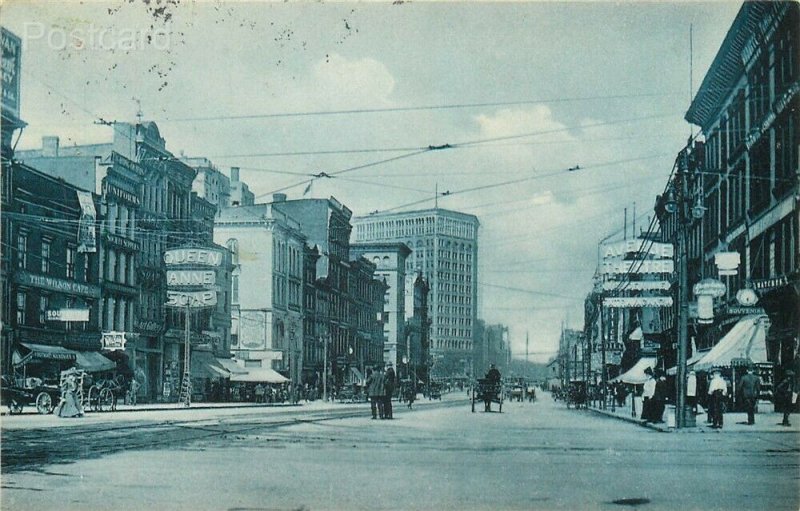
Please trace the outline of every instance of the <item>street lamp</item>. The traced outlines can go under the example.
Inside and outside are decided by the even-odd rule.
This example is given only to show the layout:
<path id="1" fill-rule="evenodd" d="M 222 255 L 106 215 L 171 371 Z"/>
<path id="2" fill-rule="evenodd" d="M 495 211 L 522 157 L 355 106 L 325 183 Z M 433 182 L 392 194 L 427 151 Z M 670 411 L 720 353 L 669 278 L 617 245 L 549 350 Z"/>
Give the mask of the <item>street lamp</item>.
<path id="1" fill-rule="evenodd" d="M 657 198 L 656 213 L 659 218 L 676 215 L 677 223 L 675 233 L 677 238 L 678 276 L 678 344 L 676 380 L 676 428 L 687 427 L 686 412 L 686 391 L 688 332 L 688 254 L 687 239 L 689 229 L 695 221 L 703 217 L 706 208 L 702 206 L 700 195 L 695 192 L 695 171 L 699 161 L 694 160 L 694 155 L 689 153 L 689 144 L 678 154 L 676 175 L 665 194 Z"/>

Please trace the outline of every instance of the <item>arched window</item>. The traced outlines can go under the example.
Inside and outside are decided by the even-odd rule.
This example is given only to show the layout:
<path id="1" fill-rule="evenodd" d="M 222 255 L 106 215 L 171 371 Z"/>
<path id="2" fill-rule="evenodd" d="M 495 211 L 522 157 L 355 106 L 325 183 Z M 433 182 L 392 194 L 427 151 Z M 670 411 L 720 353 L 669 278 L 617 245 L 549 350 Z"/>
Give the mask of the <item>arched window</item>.
<path id="1" fill-rule="evenodd" d="M 226 246 L 231 254 L 231 260 L 232 264 L 237 265 L 239 264 L 239 254 L 238 239 L 231 238 L 226 242 Z"/>

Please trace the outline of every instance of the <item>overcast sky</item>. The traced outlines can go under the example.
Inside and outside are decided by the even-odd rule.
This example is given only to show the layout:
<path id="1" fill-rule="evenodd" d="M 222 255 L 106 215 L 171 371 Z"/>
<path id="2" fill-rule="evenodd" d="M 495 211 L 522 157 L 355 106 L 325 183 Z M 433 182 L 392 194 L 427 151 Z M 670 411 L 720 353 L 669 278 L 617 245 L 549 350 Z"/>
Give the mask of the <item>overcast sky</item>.
<path id="1" fill-rule="evenodd" d="M 525 332 L 530 331 L 532 359 L 547 360 L 555 351 L 562 323 L 582 329 L 584 296 L 591 290 L 599 240 L 611 234 L 621 240 L 625 207 L 630 236 L 635 202 L 637 232 L 647 229 L 655 195 L 662 191 L 676 154 L 693 130 L 683 119 L 690 95 L 689 34 L 693 25 L 693 83 L 697 89 L 741 3 L 614 3 L 324 3 L 305 4 L 208 2 L 39 4 L 12 0 L 3 6 L 2 23 L 23 38 L 22 118 L 29 123 L 17 148 L 39 148 L 42 135 L 60 135 L 63 145 L 110 141 L 111 128 L 93 124 L 98 118 L 134 122 L 140 101 L 144 119 L 156 121 L 172 153 L 208 157 L 226 172 L 231 165 L 242 167 L 242 177 L 263 200 L 284 187 L 290 198 L 300 198 L 312 174 L 336 172 L 392 158 L 398 159 L 315 180 L 308 197 L 335 196 L 360 216 L 375 210 L 433 207 L 434 190 L 453 192 L 439 200 L 440 207 L 476 214 L 481 222 L 479 268 L 481 317 L 510 325 L 515 355 L 525 356 Z M 446 144 L 457 147 L 417 154 L 417 149 Z"/>

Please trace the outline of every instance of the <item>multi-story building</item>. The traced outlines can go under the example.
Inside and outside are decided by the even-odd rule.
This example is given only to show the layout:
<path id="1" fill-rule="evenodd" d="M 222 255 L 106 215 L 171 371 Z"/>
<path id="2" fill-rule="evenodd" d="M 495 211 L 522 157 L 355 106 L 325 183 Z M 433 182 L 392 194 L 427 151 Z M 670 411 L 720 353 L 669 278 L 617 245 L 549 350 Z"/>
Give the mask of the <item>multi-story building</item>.
<path id="1" fill-rule="evenodd" d="M 351 245 L 351 257 L 363 257 L 372 262 L 376 267 L 375 278 L 387 283 L 387 287 L 383 302 L 383 315 L 382 319 L 384 340 L 383 351 L 383 358 L 386 363 L 391 362 L 399 368 L 402 363 L 403 357 L 409 354 L 408 340 L 404 328 L 406 314 L 405 310 L 406 292 L 406 260 L 411 251 L 404 243 L 364 243 Z"/>
<path id="2" fill-rule="evenodd" d="M 475 374 L 481 377 L 486 374 L 493 363 L 502 374 L 507 373 L 511 360 L 511 351 L 508 327 L 502 324 L 488 325 L 482 324 L 479 329 L 482 333 L 482 337 L 476 344 L 480 349 L 475 353 L 474 368 Z"/>
<path id="3" fill-rule="evenodd" d="M 20 377 L 38 377 L 50 383 L 58 383 L 59 371 L 73 365 L 92 372 L 114 370 L 114 363 L 100 355 L 102 318 L 99 249 L 96 234 L 98 221 L 99 198 L 90 191 L 77 188 L 61 180 L 18 163 L 4 162 L 2 176 L 3 245 L 2 268 L 3 305 L 2 372 Z"/>
<path id="4" fill-rule="evenodd" d="M 306 250 L 306 237 L 300 230 L 300 223 L 271 204 L 259 204 L 254 206 L 224 208 L 216 218 L 214 234 L 216 243 L 226 246 L 232 255 L 232 318 L 235 334 L 231 340 L 231 352 L 247 368 L 275 369 L 282 372 L 294 382 L 302 382 L 304 327 L 304 265 Z"/>
<path id="5" fill-rule="evenodd" d="M 429 374 L 430 360 L 430 322 L 428 318 L 428 302 L 429 286 L 421 274 L 406 276 L 405 321 L 405 331 L 404 335 L 406 339 L 405 352 L 400 352 L 401 361 L 406 360 L 400 368 L 401 374 L 406 374 L 408 378 L 414 378 L 410 375 L 416 375 L 417 381 L 426 386 L 430 383 Z"/>
<path id="6" fill-rule="evenodd" d="M 686 120 L 701 127 L 704 142 L 693 142 L 679 154 L 678 164 L 685 166 L 685 174 L 695 187 L 687 190 L 691 198 L 698 197 L 706 210 L 701 221 L 694 222 L 688 232 L 689 287 L 705 277 L 716 277 L 715 256 L 723 252 L 737 252 L 740 263 L 735 275 L 722 278 L 729 288 L 716 312 L 715 327 L 697 330 L 697 345 L 700 350 L 710 348 L 736 320 L 741 311 L 755 311 L 734 303 L 738 290 L 753 288 L 758 296 L 758 305 L 769 316 L 770 324 L 766 340 L 767 358 L 777 366 L 779 378 L 796 356 L 800 322 L 798 296 L 800 277 L 798 258 L 798 201 L 800 98 L 800 46 L 798 35 L 800 6 L 794 2 L 745 2 L 738 13 L 687 112 Z M 671 239 L 678 227 L 676 215 L 665 215 L 661 210 L 662 229 L 665 241 Z M 674 312 L 667 321 L 674 321 Z"/>
<path id="7" fill-rule="evenodd" d="M 44 137 L 42 150 L 19 151 L 19 157 L 42 171 L 85 189 L 94 190 L 101 195 L 100 215 L 105 217 L 99 234 L 103 248 L 100 259 L 100 274 L 103 281 L 101 308 L 103 332 L 122 332 L 126 339 L 127 363 L 141 385 L 142 397 L 152 400 L 175 400 L 183 364 L 184 326 L 183 312 L 163 306 L 167 301 L 166 271 L 163 259 L 166 250 L 191 245 L 211 244 L 213 206 L 191 194 L 196 171 L 168 151 L 155 122 L 135 123 L 117 123 L 113 124 L 113 139 L 110 143 L 61 147 L 57 137 Z M 208 324 L 208 316 L 215 313 L 205 308 L 197 317 L 198 325 Z M 214 334 L 226 338 L 225 324 Z"/>
<path id="8" fill-rule="evenodd" d="M 195 169 L 196 173 L 192 186 L 192 191 L 216 207 L 217 212 L 226 207 L 230 207 L 231 203 L 231 186 L 230 179 L 226 176 L 209 160 L 203 157 L 180 157 L 182 162 Z"/>
<path id="9" fill-rule="evenodd" d="M 403 242 L 413 251 L 406 262 L 406 273 L 421 272 L 430 286 L 431 351 L 436 361 L 433 376 L 472 374 L 473 337 L 477 311 L 478 289 L 478 218 L 472 215 L 437 208 L 428 210 L 396 213 L 375 214 L 354 219 L 356 243 Z"/>
<path id="10" fill-rule="evenodd" d="M 239 175 L 240 171 L 240 167 L 231 167 L 229 184 L 230 198 L 229 206 L 244 206 L 253 205 L 255 201 L 254 193 L 250 191 L 248 185 L 240 180 Z"/>
<path id="11" fill-rule="evenodd" d="M 282 212 L 299 223 L 308 243 L 318 251 L 315 268 L 317 313 L 315 317 L 318 339 L 327 351 L 328 371 L 338 385 L 364 377 L 359 365 L 359 353 L 365 365 L 381 363 L 383 348 L 377 349 L 375 338 L 368 333 L 373 328 L 382 335 L 382 327 L 371 327 L 383 309 L 384 285 L 371 279 L 376 267 L 369 261 L 353 261 L 350 255 L 351 211 L 334 198 L 287 200 L 285 194 L 274 194 L 272 204 L 274 209 Z M 381 289 L 379 299 L 374 298 L 378 283 Z M 356 368 L 360 374 L 356 374 L 351 368 Z M 363 280 L 368 273 L 369 280 Z"/>
<path id="12" fill-rule="evenodd" d="M 562 388 L 566 388 L 567 384 L 571 381 L 584 381 L 587 377 L 587 344 L 582 331 L 563 328 L 559 341 L 558 362 L 559 367 L 558 372 L 562 379 Z"/>

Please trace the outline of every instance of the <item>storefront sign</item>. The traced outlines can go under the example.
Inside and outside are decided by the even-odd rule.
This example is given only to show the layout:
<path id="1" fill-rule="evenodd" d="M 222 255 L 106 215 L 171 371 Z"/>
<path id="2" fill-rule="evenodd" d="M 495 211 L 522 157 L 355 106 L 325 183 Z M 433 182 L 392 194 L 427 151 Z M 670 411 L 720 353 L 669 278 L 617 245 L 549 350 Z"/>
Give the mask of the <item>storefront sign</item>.
<path id="1" fill-rule="evenodd" d="M 730 315 L 747 315 L 762 314 L 766 314 L 765 310 L 761 307 L 730 306 L 725 311 Z"/>
<path id="2" fill-rule="evenodd" d="M 2 40 L 2 109 L 12 113 L 14 117 L 19 118 L 20 110 L 20 75 L 21 53 L 21 39 L 14 34 L 4 28 L 0 29 Z"/>
<path id="3" fill-rule="evenodd" d="M 104 233 L 103 237 L 105 241 L 112 245 L 132 251 L 138 251 L 140 247 L 138 242 L 121 236 L 109 233 Z"/>
<path id="4" fill-rule="evenodd" d="M 81 209 L 81 213 L 79 221 L 78 238 L 78 246 L 77 251 L 80 253 L 93 253 L 97 251 L 96 242 L 96 233 L 95 229 L 96 221 L 96 210 L 94 204 L 93 196 L 90 192 L 77 190 L 77 196 Z"/>
<path id="5" fill-rule="evenodd" d="M 668 296 L 664 296 L 662 297 L 610 297 L 603 300 L 604 305 L 611 308 L 630 308 L 653 307 L 670 307 L 673 303 L 672 297 Z"/>
<path id="6" fill-rule="evenodd" d="M 158 322 L 150 320 L 141 320 L 136 322 L 135 326 L 135 330 L 142 334 L 149 335 L 157 335 L 161 333 L 161 324 Z"/>
<path id="7" fill-rule="evenodd" d="M 214 271 L 192 270 L 167 270 L 167 285 L 171 287 L 202 286 L 213 286 L 215 283 L 216 275 Z"/>
<path id="8" fill-rule="evenodd" d="M 761 280 L 756 280 L 752 282 L 754 288 L 760 291 L 766 291 L 778 288 L 784 286 L 788 284 L 788 279 L 785 275 L 781 277 Z"/>
<path id="9" fill-rule="evenodd" d="M 616 274 L 633 274 L 656 273 L 674 273 L 674 261 L 670 259 L 662 260 L 639 260 L 609 261 L 604 261 L 602 265 L 603 273 L 607 275 Z"/>
<path id="10" fill-rule="evenodd" d="M 205 291 L 187 292 L 167 291 L 167 301 L 166 305 L 172 307 L 200 307 L 215 306 L 217 303 L 217 296 L 215 291 Z"/>
<path id="11" fill-rule="evenodd" d="M 104 191 L 106 195 L 111 196 L 135 206 L 140 206 L 140 200 L 136 194 L 114 185 L 106 183 L 104 187 Z"/>
<path id="12" fill-rule="evenodd" d="M 242 310 L 240 314 L 239 322 L 239 343 L 241 347 L 246 349 L 261 350 L 266 349 L 266 332 L 267 320 L 265 312 L 252 310 L 246 311 Z"/>
<path id="13" fill-rule="evenodd" d="M 603 291 L 623 291 L 633 290 L 637 291 L 642 290 L 661 290 L 665 291 L 670 289 L 671 285 L 670 281 L 607 281 L 603 283 Z"/>
<path id="14" fill-rule="evenodd" d="M 125 332 L 120 332 L 112 331 L 110 332 L 103 332 L 101 340 L 102 349 L 107 351 L 124 350 L 126 343 Z"/>
<path id="15" fill-rule="evenodd" d="M 217 267 L 221 265 L 223 260 L 223 255 L 221 251 L 210 249 L 188 248 L 180 248 L 166 251 L 164 255 L 164 261 L 168 266 L 177 265 L 200 265 Z"/>
<path id="16" fill-rule="evenodd" d="M 25 272 L 18 272 L 13 275 L 15 280 L 19 285 L 33 286 L 53 291 L 70 294 L 86 296 L 96 298 L 100 298 L 100 291 L 99 287 L 41 275 L 37 275 Z"/>
<path id="17" fill-rule="evenodd" d="M 89 322 L 89 309 L 81 309 L 63 308 L 65 309 L 46 310 L 46 319 L 50 321 L 75 322 Z"/>
<path id="18" fill-rule="evenodd" d="M 642 239 L 636 240 L 629 240 L 607 245 L 604 245 L 603 254 L 603 258 L 619 257 L 623 257 L 628 254 L 649 255 L 661 259 L 669 259 L 673 257 L 674 251 L 673 245 L 665 243 L 654 242 Z"/>

